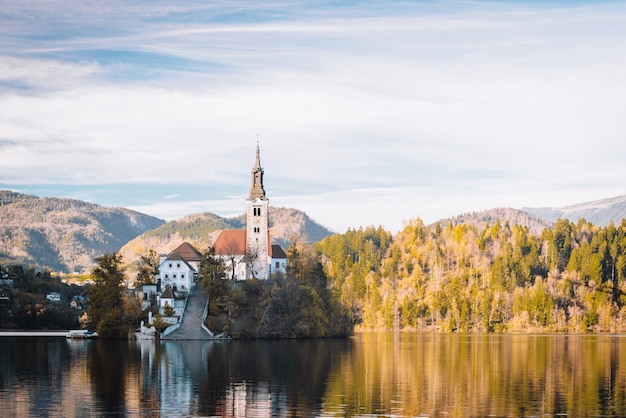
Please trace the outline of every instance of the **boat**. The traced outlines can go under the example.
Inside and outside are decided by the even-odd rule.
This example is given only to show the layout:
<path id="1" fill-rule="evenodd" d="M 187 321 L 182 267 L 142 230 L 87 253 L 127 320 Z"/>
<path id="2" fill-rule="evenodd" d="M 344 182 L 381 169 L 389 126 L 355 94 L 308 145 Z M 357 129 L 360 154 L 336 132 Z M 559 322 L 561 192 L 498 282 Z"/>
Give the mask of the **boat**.
<path id="1" fill-rule="evenodd" d="M 98 333 L 94 331 L 88 330 L 71 330 L 66 334 L 66 338 L 71 339 L 89 339 L 98 337 Z"/>

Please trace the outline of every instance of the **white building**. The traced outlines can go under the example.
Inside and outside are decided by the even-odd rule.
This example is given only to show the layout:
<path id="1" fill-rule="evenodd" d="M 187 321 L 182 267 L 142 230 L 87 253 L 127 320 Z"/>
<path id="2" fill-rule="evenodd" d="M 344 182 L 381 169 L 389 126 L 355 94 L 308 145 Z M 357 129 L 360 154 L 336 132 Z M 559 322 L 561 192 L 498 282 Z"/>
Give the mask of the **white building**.
<path id="1" fill-rule="evenodd" d="M 269 229 L 269 200 L 266 195 L 263 184 L 264 171 L 260 163 L 260 150 L 257 142 L 255 165 L 252 170 L 252 182 L 249 196 L 246 202 L 246 230 L 223 230 L 214 243 L 215 254 L 224 260 L 229 277 L 239 280 L 244 280 L 250 278 L 266 279 L 280 271 L 285 272 L 287 258 L 285 253 L 279 245 L 272 245 Z"/>
<path id="2" fill-rule="evenodd" d="M 201 254 L 192 246 L 189 243 L 185 242 L 178 247 L 166 256 L 162 255 L 160 259 L 159 272 L 157 276 L 157 283 L 159 280 L 162 289 L 169 285 L 174 292 L 188 292 L 193 284 L 199 272 L 201 258 Z"/>

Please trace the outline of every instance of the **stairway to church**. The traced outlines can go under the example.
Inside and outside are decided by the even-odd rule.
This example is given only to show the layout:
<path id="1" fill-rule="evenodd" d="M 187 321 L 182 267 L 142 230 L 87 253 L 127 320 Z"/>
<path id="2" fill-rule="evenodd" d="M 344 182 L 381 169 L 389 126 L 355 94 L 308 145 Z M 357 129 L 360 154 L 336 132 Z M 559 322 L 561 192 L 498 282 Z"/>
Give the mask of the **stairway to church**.
<path id="1" fill-rule="evenodd" d="M 208 340 L 213 338 L 202 328 L 202 317 L 206 303 L 207 298 L 200 286 L 197 284 L 191 287 L 188 297 L 186 307 L 180 327 L 170 334 L 160 338 L 163 340 Z"/>

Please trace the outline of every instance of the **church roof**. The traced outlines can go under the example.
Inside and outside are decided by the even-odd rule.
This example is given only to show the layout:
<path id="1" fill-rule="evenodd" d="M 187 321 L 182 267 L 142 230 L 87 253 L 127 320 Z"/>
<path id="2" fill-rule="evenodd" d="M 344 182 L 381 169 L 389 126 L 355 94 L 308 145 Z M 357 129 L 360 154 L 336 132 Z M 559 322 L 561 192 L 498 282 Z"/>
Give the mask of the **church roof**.
<path id="1" fill-rule="evenodd" d="M 280 258 L 286 259 L 287 255 L 280 245 L 274 243 L 271 247 L 272 255 L 271 253 L 272 257 L 273 258 L 281 259 Z"/>
<path id="2" fill-rule="evenodd" d="M 246 230 L 223 230 L 218 237 L 213 245 L 216 255 L 246 255 L 247 239 L 247 234 Z M 272 244 L 268 248 L 268 255 L 272 256 Z M 269 243 L 271 238 L 268 230 L 268 241 Z"/>
<path id="3" fill-rule="evenodd" d="M 202 257 L 201 253 L 197 250 L 190 244 L 188 242 L 184 242 L 175 249 L 168 256 L 168 260 L 176 252 L 183 260 L 188 262 L 193 261 L 201 262 Z"/>
<path id="4" fill-rule="evenodd" d="M 223 230 L 218 237 L 213 245 L 216 255 L 244 255 L 246 250 L 246 230 Z"/>
<path id="5" fill-rule="evenodd" d="M 264 171 L 261 166 L 260 159 L 260 150 L 258 142 L 257 143 L 256 156 L 255 165 L 252 170 L 252 182 L 251 186 L 250 193 L 248 200 L 254 200 L 256 199 L 267 200 L 263 184 L 263 179 Z"/>

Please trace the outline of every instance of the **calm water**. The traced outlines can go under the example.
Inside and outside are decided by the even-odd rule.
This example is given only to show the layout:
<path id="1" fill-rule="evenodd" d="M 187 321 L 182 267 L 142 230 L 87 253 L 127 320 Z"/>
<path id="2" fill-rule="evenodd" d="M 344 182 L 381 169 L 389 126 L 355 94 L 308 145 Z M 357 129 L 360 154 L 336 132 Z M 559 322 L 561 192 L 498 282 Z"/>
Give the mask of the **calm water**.
<path id="1" fill-rule="evenodd" d="M 67 341 L 63 338 L 0 337 L 0 416 L 32 416 L 71 417 L 108 416 L 322 416 L 326 417 L 373 416 L 626 416 L 626 336 L 585 335 L 577 336 L 394 334 L 371 333 L 344 340 L 225 342 L 165 342 L 161 343 L 104 341 Z"/>

